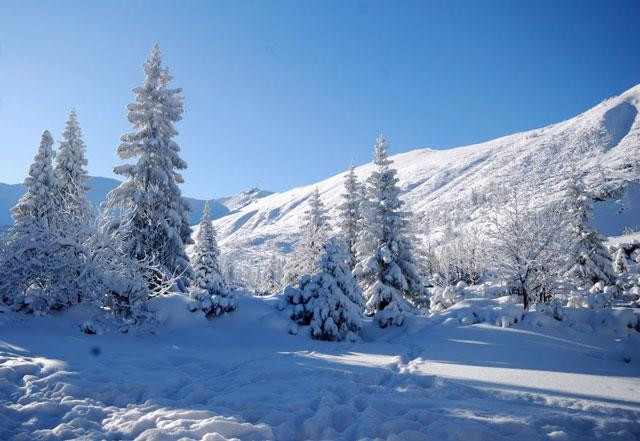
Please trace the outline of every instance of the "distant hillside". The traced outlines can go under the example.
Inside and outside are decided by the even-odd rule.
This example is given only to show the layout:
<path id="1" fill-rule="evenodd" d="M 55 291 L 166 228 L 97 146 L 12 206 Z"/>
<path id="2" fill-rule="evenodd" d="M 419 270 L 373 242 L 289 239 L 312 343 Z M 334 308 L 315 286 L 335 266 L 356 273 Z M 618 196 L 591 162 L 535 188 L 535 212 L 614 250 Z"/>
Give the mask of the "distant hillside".
<path id="1" fill-rule="evenodd" d="M 235 195 L 209 200 L 210 207 L 214 220 L 233 212 L 258 199 L 266 196 L 272 193 L 267 191 L 258 189 L 253 189 L 248 191 L 239 193 Z M 11 216 L 11 208 L 16 204 L 20 197 L 24 194 L 25 190 L 22 184 L 8 184 L 0 183 L 0 230 L 5 228 L 13 223 Z M 89 193 L 89 199 L 94 205 L 99 206 L 106 198 L 107 193 L 116 187 L 120 183 L 116 179 L 101 177 L 91 177 L 89 184 L 91 190 Z M 199 222 L 205 202 L 204 200 L 186 197 L 191 208 L 190 219 L 191 224 L 195 224 Z"/>

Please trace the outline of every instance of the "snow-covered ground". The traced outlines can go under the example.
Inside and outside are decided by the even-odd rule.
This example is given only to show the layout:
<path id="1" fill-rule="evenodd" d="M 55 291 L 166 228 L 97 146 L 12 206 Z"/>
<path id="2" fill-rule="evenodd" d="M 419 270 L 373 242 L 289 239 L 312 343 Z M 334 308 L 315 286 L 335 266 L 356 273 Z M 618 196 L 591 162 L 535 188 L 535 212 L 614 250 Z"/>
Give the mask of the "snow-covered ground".
<path id="1" fill-rule="evenodd" d="M 433 317 L 411 317 L 403 328 L 380 329 L 366 322 L 361 343 L 334 343 L 313 341 L 304 335 L 291 336 L 287 332 L 289 321 L 276 308 L 277 299 L 241 296 L 236 313 L 209 321 L 188 311 L 182 297 L 172 296 L 154 301 L 162 321 L 154 333 L 86 335 L 77 329 L 83 313 L 77 308 L 59 315 L 40 317 L 0 313 L 0 440 L 55 440 L 59 439 L 116 440 L 206 440 L 387 439 L 410 440 L 634 440 L 640 437 L 640 364 L 635 356 L 628 364 L 612 354 L 616 338 L 623 338 L 633 351 L 640 349 L 638 339 L 597 332 L 584 333 L 564 324 L 529 319 L 504 329 L 491 323 L 468 324 L 475 302 L 464 302 Z"/>

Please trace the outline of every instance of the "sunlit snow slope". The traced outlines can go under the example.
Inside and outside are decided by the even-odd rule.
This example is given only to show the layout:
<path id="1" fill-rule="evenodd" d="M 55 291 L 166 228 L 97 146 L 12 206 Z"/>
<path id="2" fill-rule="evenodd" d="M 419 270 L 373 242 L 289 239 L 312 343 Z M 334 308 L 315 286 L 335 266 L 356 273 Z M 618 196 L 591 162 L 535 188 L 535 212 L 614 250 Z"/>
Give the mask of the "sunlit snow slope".
<path id="1" fill-rule="evenodd" d="M 445 150 L 420 149 L 392 156 L 403 191 L 402 197 L 416 214 L 415 224 L 418 232 L 435 234 L 448 218 L 472 219 L 482 203 L 475 205 L 471 202 L 471 193 L 491 195 L 498 185 L 511 185 L 524 181 L 541 200 L 547 201 L 559 198 L 566 178 L 573 168 L 583 173 L 587 185 L 593 189 L 611 189 L 640 178 L 640 119 L 637 112 L 640 107 L 640 84 L 619 96 L 609 99 L 580 115 L 566 121 L 543 128 L 507 136 L 480 144 Z M 271 256 L 288 252 L 297 238 L 298 229 L 312 191 L 316 186 L 334 218 L 343 188 L 343 173 L 312 185 L 273 194 L 245 206 L 236 212 L 215 221 L 223 250 L 246 263 L 262 263 Z M 613 222 L 599 222 L 601 232 L 608 235 L 622 234 L 618 230 L 627 222 L 626 218 Z M 368 176 L 372 168 L 370 163 L 357 168 L 357 174 L 362 180 Z M 637 212 L 637 208 L 622 210 L 620 215 Z M 393 150 L 393 133 L 387 133 L 387 137 Z M 609 217 L 609 210 L 599 210 Z"/>

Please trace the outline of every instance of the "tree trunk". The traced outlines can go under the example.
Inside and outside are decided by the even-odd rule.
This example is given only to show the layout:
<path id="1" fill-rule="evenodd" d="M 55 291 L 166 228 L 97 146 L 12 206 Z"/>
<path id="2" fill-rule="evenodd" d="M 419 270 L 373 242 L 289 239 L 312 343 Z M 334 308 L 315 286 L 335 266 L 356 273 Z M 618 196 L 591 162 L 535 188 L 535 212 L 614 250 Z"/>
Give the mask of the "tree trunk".
<path id="1" fill-rule="evenodd" d="M 528 312 L 529 308 L 529 300 L 528 293 L 526 289 L 522 289 L 523 301 L 524 307 L 524 311 L 527 312 Z"/>

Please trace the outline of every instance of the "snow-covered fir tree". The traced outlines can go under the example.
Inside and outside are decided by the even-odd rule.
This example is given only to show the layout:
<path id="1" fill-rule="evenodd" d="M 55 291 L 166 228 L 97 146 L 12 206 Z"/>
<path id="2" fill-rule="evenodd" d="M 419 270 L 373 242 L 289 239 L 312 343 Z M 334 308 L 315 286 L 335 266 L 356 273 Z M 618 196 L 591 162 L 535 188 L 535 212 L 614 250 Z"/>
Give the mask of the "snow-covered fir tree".
<path id="1" fill-rule="evenodd" d="M 292 254 L 288 259 L 285 269 L 285 273 L 283 281 L 284 286 L 296 284 L 299 279 L 302 275 L 311 273 L 322 250 L 322 246 L 326 242 L 329 230 L 328 219 L 324 205 L 320 197 L 319 190 L 316 188 L 312 194 L 309 203 L 309 208 L 305 213 L 306 218 L 302 228 L 300 240 L 296 245 Z"/>
<path id="2" fill-rule="evenodd" d="M 49 132 L 45 131 L 42 135 L 38 150 L 24 183 L 26 191 L 12 210 L 14 224 L 9 232 L 7 245 L 2 258 L 3 277 L 0 281 L 0 294 L 5 302 L 12 305 L 17 309 L 23 309 L 38 313 L 44 313 L 53 308 L 58 309 L 78 301 L 73 283 L 75 275 L 68 254 L 68 249 L 62 249 L 60 245 L 60 231 L 65 225 L 61 217 L 61 200 L 53 166 L 54 153 L 52 149 L 53 140 Z"/>
<path id="3" fill-rule="evenodd" d="M 273 257 L 264 271 L 260 273 L 259 279 L 258 290 L 259 294 L 266 295 L 273 294 L 281 291 L 282 285 L 283 264 L 281 260 L 275 257 Z"/>
<path id="4" fill-rule="evenodd" d="M 621 245 L 617 251 L 614 258 L 613 263 L 613 269 L 617 274 L 621 274 L 628 271 L 627 256 L 624 249 Z"/>
<path id="5" fill-rule="evenodd" d="M 49 131 L 44 131 L 41 138 L 40 146 L 23 184 L 27 190 L 12 210 L 14 225 L 12 230 L 14 234 L 29 236 L 44 231 L 55 231 L 61 222 L 60 215 L 60 197 L 57 180 L 53 168 L 53 161 L 55 154 L 52 148 L 54 141 Z"/>
<path id="6" fill-rule="evenodd" d="M 360 225 L 360 232 L 356 246 L 357 263 L 354 272 L 363 287 L 367 313 L 375 315 L 381 328 L 390 325 L 403 325 L 403 311 L 410 308 L 417 302 L 426 302 L 426 292 L 423 281 L 412 252 L 411 242 L 408 233 L 408 213 L 401 210 L 403 203 L 399 198 L 400 191 L 395 169 L 391 168 L 391 162 L 388 157 L 388 150 L 385 138 L 381 135 L 378 139 L 375 149 L 375 169 L 367 180 L 366 199 L 362 205 L 362 217 Z"/>
<path id="7" fill-rule="evenodd" d="M 362 186 L 358 181 L 355 171 L 355 167 L 352 165 L 345 177 L 344 186 L 343 201 L 339 207 L 339 227 L 340 231 L 339 236 L 340 240 L 345 244 L 345 248 L 349 269 L 353 270 L 356 262 L 355 255 L 355 245 L 357 241 L 358 229 L 358 223 L 360 220 L 360 206 L 363 199 Z"/>
<path id="8" fill-rule="evenodd" d="M 612 259 L 604 243 L 604 238 L 599 235 L 597 231 L 589 227 L 587 223 L 591 216 L 591 200 L 577 176 L 573 173 L 569 179 L 566 193 L 567 209 L 569 217 L 569 231 L 573 244 L 571 252 L 571 260 L 566 275 L 586 286 L 590 286 L 600 281 L 606 284 L 611 284 L 615 279 L 615 275 L 612 270 Z"/>
<path id="9" fill-rule="evenodd" d="M 301 277 L 298 289 L 288 286 L 285 291 L 285 300 L 290 309 L 290 317 L 300 325 L 310 327 L 310 334 L 313 339 L 343 341 L 341 340 L 355 341 L 361 325 L 362 297 L 360 288 L 348 268 L 346 262 L 343 245 L 331 240 L 324 244 L 322 253 L 316 264 L 314 274 Z"/>
<path id="10" fill-rule="evenodd" d="M 68 230 L 80 236 L 83 241 L 89 233 L 87 228 L 93 218 L 94 212 L 87 196 L 89 175 L 86 170 L 87 160 L 85 156 L 86 148 L 78 122 L 76 112 L 71 110 L 56 157 L 55 174 L 58 181 L 60 196 L 62 200 L 62 207 L 66 223 L 74 226 Z"/>
<path id="11" fill-rule="evenodd" d="M 156 45 L 144 66 L 145 74 L 144 84 L 134 89 L 137 101 L 128 105 L 128 118 L 135 130 L 122 136 L 117 152 L 123 160 L 137 158 L 137 163 L 116 166 L 113 171 L 127 179 L 108 195 L 107 208 L 121 212 L 119 219 L 113 223 L 112 228 L 120 230 L 128 254 L 138 259 L 152 262 L 160 267 L 161 277 L 154 273 L 147 276 L 151 286 L 161 283 L 160 279 L 180 275 L 178 285 L 183 291 L 194 276 L 185 251 L 185 245 L 192 243 L 188 217 L 189 207 L 178 186 L 184 180 L 178 171 L 188 166 L 179 156 L 180 147 L 173 139 L 178 133 L 173 124 L 181 120 L 183 111 L 183 98 L 178 95 L 182 89 L 168 87 L 171 77 L 167 69 L 161 65 L 160 48 Z"/>
<path id="12" fill-rule="evenodd" d="M 207 200 L 204 208 L 192 252 L 191 261 L 192 267 L 195 273 L 194 287 L 206 290 L 210 293 L 214 293 L 219 291 L 225 287 L 220 264 L 220 251 L 217 242 L 215 229 L 212 224 L 209 205 Z"/>

